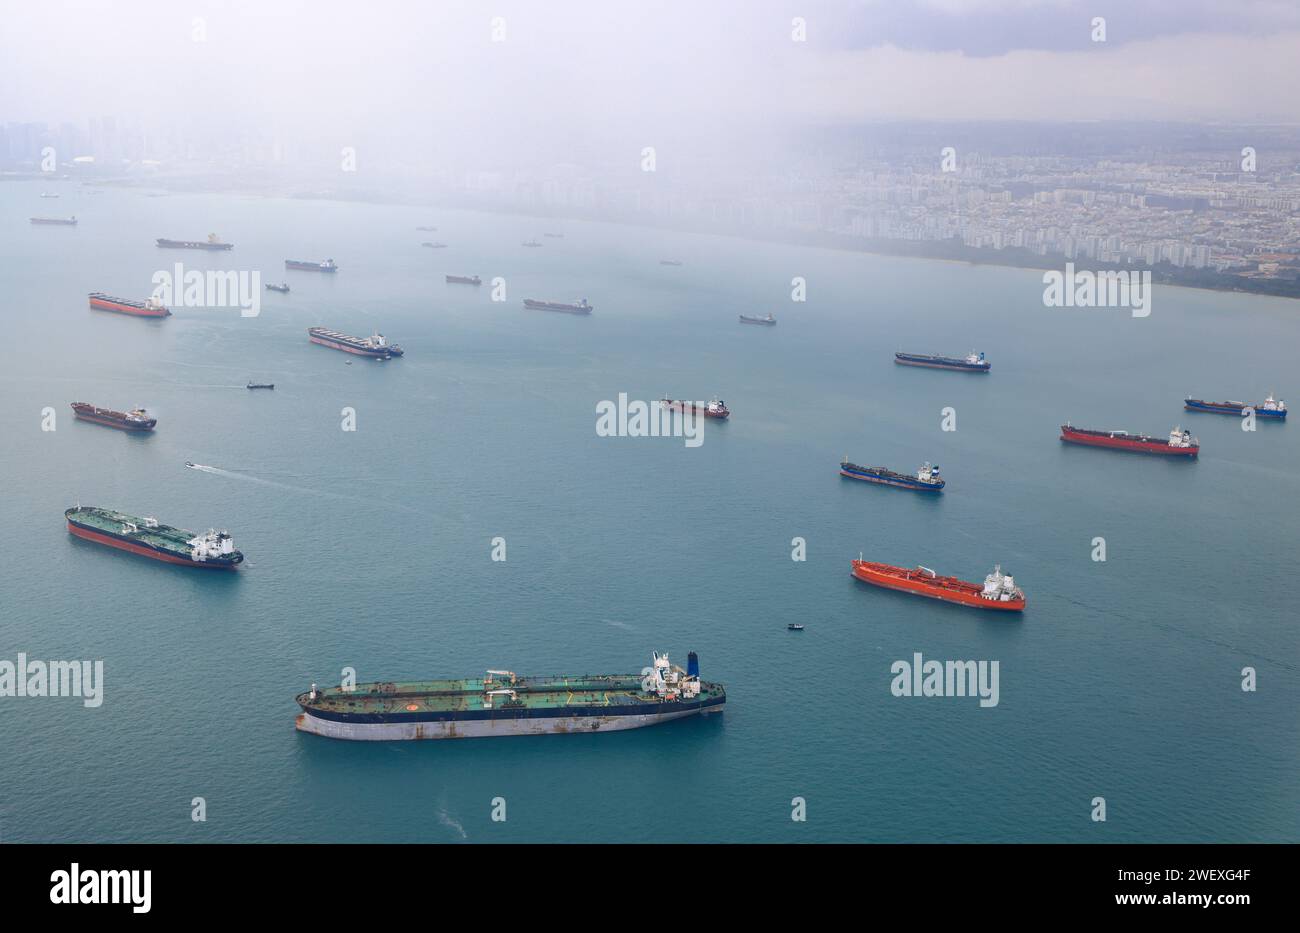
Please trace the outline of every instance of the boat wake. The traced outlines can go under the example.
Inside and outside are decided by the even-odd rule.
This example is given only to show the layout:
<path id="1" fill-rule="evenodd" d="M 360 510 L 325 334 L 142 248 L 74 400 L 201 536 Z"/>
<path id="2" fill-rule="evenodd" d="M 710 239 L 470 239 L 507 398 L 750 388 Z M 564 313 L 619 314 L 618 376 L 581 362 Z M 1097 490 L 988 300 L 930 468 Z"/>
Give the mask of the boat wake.
<path id="1" fill-rule="evenodd" d="M 353 496 L 283 483 L 251 475 L 243 472 L 228 470 L 213 466 L 194 463 L 186 460 L 186 467 L 197 471 L 232 479 L 240 480 L 310 496 L 362 503 L 373 503 L 373 500 L 358 496 Z M 385 503 L 388 507 L 418 514 L 418 510 L 404 505 Z"/>

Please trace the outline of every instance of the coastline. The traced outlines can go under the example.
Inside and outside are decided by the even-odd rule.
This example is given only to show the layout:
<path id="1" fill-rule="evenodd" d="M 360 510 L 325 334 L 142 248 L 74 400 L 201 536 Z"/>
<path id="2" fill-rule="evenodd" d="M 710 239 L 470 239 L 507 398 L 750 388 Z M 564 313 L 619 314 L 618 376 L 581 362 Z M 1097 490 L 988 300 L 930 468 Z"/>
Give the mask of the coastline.
<path id="1" fill-rule="evenodd" d="M 165 190 L 168 194 L 224 194 L 240 196 L 451 209 L 490 214 L 507 214 L 547 220 L 608 223 L 626 227 L 729 238 L 760 243 L 817 248 L 871 255 L 1038 271 L 1060 270 L 1069 261 L 1080 271 L 1150 271 L 1155 285 L 1246 295 L 1300 300 L 1300 279 L 1256 279 L 1202 270 L 1187 270 L 1164 263 L 1148 266 L 1136 263 L 1107 264 L 1061 255 L 1042 255 L 1018 248 L 988 250 L 942 240 L 915 241 L 866 238 L 817 230 L 802 235 L 790 232 L 765 233 L 724 227 L 707 229 L 657 221 L 652 218 L 531 210 L 525 205 L 502 205 L 455 197 L 390 195 L 374 191 L 345 192 L 305 188 L 295 191 L 274 184 L 274 188 L 244 185 L 224 187 L 214 183 L 215 179 L 195 177 L 196 185 L 173 187 L 177 179 L 136 180 L 132 179 L 81 180 L 86 187 Z"/>

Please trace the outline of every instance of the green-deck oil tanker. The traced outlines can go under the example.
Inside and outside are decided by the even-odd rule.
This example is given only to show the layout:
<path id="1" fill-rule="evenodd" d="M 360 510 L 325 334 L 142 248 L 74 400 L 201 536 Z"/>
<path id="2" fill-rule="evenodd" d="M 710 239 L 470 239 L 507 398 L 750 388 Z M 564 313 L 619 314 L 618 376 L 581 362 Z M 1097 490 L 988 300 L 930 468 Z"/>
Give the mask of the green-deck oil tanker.
<path id="1" fill-rule="evenodd" d="M 613 731 L 638 728 L 698 714 L 723 711 L 727 699 L 724 686 L 700 680 L 697 654 L 690 652 L 686 671 L 670 664 L 666 655 L 654 654 L 652 663 L 639 674 L 524 677 L 509 671 L 489 670 L 484 678 L 396 683 L 375 683 L 311 690 L 295 697 L 302 711 L 294 721 L 298 730 L 332 738 L 355 740 L 409 740 Z"/>
<path id="2" fill-rule="evenodd" d="M 235 569 L 245 558 L 235 547 L 229 532 L 212 530 L 199 534 L 160 523 L 153 517 L 138 517 L 102 508 L 78 506 L 65 511 L 68 530 L 74 536 L 160 561 L 209 569 Z"/>

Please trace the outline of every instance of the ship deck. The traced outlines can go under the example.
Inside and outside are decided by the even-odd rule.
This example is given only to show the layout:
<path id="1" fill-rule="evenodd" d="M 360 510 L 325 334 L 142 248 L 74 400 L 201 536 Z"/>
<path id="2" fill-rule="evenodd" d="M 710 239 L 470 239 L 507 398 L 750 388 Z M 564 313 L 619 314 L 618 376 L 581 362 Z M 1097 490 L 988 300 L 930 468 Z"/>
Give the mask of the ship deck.
<path id="1" fill-rule="evenodd" d="M 649 709 L 663 703 L 659 698 L 641 692 L 641 675 L 602 675 L 562 676 L 520 679 L 512 686 L 509 681 L 472 679 L 374 684 L 359 684 L 351 693 L 335 687 L 318 691 L 316 700 L 311 701 L 305 693 L 296 699 L 306 707 L 334 713 L 359 714 L 447 713 L 483 710 L 484 697 L 487 690 L 515 690 L 518 700 L 515 704 L 507 694 L 492 697 L 494 709 L 545 709 L 643 705 Z M 704 683 L 700 699 L 726 695 L 721 685 Z"/>
<path id="2" fill-rule="evenodd" d="M 155 528 L 147 528 L 143 518 L 110 511 L 84 507 L 67 511 L 67 517 L 77 523 L 102 532 L 116 536 L 124 536 L 123 523 L 130 522 L 136 525 L 140 531 L 130 535 L 130 539 L 159 549 L 189 551 L 188 543 L 195 535 L 191 532 L 160 523 Z"/>

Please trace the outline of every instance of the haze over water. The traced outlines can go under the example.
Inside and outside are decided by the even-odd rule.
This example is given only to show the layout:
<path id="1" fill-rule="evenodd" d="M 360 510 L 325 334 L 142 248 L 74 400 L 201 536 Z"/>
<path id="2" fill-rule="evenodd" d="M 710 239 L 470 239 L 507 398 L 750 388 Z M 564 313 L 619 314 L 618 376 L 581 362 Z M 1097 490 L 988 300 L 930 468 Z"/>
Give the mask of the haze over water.
<path id="1" fill-rule="evenodd" d="M 1295 426 L 1267 424 L 1245 434 L 1233 418 L 1183 413 L 1182 397 L 1292 399 L 1300 320 L 1291 301 L 1156 287 L 1151 315 L 1043 307 L 1041 273 L 814 250 L 606 225 L 390 206 L 138 193 L 61 185 L 57 212 L 37 198 L 52 182 L 0 186 L 0 248 L 7 257 L 2 472 L 6 590 L 0 658 L 104 659 L 104 706 L 35 698 L 0 700 L 0 736 L 10 760 L 0 784 L 0 837 L 7 841 L 708 841 L 1295 841 L 1298 837 L 1295 600 L 1300 444 Z M 527 673 L 640 671 L 654 651 L 699 652 L 703 676 L 728 685 L 726 714 L 624 733 L 429 743 L 340 743 L 294 732 L 294 695 L 353 666 L 360 681 L 474 676 L 491 667 Z M 248 559 L 237 575 L 195 573 L 94 546 L 67 535 L 61 512 L 80 501 L 195 529 L 228 528 Z M 265 295 L 260 317 L 180 308 L 162 323 L 88 310 L 87 291 L 145 297 L 154 271 L 185 267 L 257 269 L 292 292 Z M 848 575 L 857 554 L 978 580 L 999 562 L 1028 593 L 1024 618 L 986 614 L 869 588 Z M 639 399 L 722 396 L 735 413 L 690 450 L 677 438 L 597 438 L 595 404 L 622 392 Z M 928 658 L 1000 660 L 1000 703 L 892 697 L 890 665 L 919 651 Z M 1161 434 L 1182 422 L 1201 438 L 1200 462 L 1175 462 L 1061 445 L 1057 426 L 1064 422 Z M 950 485 L 937 499 L 840 479 L 841 456 L 904 471 L 937 461 Z M 364 336 L 376 327 L 407 353 L 377 364 L 309 344 L 305 329 L 317 324 Z M 154 436 L 135 437 L 73 421 L 69 402 L 146 407 L 160 420 Z M 987 378 L 893 366 L 897 349 L 954 354 L 983 349 L 994 365 Z M 153 237 L 201 238 L 211 229 L 237 245 L 231 254 L 159 251 Z M 585 298 L 597 308 L 590 318 L 522 311 L 523 297 Z M 283 271 L 284 258 L 337 260 L 336 277 Z M 78 228 L 29 227 L 29 215 L 77 213 Z M 777 328 L 740 327 L 736 314 L 772 311 Z M 483 275 L 483 288 L 444 285 L 446 272 Z M 549 230 L 566 234 L 533 251 L 518 244 Z M 808 302 L 789 301 L 791 277 L 807 278 Z M 1092 797 L 1107 798 L 1107 823 L 1089 820 Z M 505 277 L 509 301 L 490 301 L 491 277 Z M 1259 670 L 1258 693 L 1239 689 L 1245 666 Z M 507 562 L 489 560 L 492 537 L 508 540 Z M 808 822 L 790 821 L 794 796 L 807 799 Z M 507 822 L 489 820 L 495 796 L 507 798 Z M 808 561 L 789 559 L 794 536 L 807 539 Z M 1094 536 L 1106 537 L 1108 561 L 1090 560 Z M 957 409 L 957 432 L 939 430 L 945 406 Z M 196 796 L 207 799 L 207 823 L 189 819 Z M 340 431 L 342 408 L 356 409 L 357 431 Z M 45 406 L 58 412 L 57 431 L 40 431 Z M 248 379 L 276 383 L 274 392 L 248 392 Z"/>

